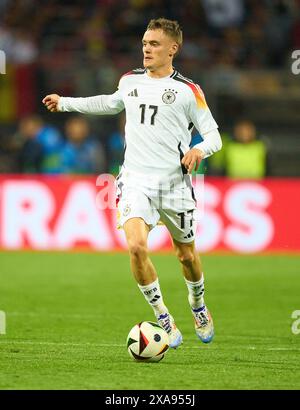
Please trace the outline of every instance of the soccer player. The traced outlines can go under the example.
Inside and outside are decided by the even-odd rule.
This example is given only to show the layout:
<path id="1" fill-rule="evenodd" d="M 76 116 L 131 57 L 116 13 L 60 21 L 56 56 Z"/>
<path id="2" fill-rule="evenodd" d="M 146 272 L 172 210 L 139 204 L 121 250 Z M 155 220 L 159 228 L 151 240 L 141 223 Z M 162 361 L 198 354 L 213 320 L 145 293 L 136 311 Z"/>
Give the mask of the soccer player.
<path id="1" fill-rule="evenodd" d="M 153 309 L 158 322 L 169 333 L 170 347 L 177 348 L 182 342 L 182 336 L 163 299 L 156 271 L 149 257 L 147 242 L 149 232 L 160 220 L 165 224 L 171 235 L 176 254 L 181 264 L 188 291 L 188 299 L 195 324 L 195 332 L 202 342 L 207 343 L 213 339 L 214 333 L 213 321 L 204 301 L 204 279 L 201 262 L 197 253 L 194 242 L 196 227 L 194 212 L 196 208 L 190 173 L 199 166 L 201 160 L 221 149 L 222 144 L 217 125 L 207 105 L 202 91 L 198 85 L 183 76 L 173 68 L 173 60 L 182 46 L 182 31 L 176 21 L 159 18 L 150 21 L 142 39 L 143 57 L 143 69 L 132 70 L 121 77 L 117 91 L 111 95 L 100 95 L 84 98 L 61 97 L 56 94 L 47 95 L 42 101 L 50 112 L 77 112 L 89 114 L 116 114 L 126 109 L 125 139 L 126 147 L 123 166 L 116 182 L 119 217 L 119 224 L 125 231 L 129 252 L 132 272 L 142 293 Z M 194 124 L 204 140 L 190 149 L 191 131 Z"/>

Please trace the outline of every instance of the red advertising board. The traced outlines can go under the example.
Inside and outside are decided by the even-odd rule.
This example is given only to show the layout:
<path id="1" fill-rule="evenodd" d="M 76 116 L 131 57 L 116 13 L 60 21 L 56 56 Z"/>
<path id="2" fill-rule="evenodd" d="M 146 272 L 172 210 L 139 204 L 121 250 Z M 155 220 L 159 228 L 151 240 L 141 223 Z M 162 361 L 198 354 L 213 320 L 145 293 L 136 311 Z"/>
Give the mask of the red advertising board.
<path id="1" fill-rule="evenodd" d="M 124 231 L 116 229 L 116 211 L 113 185 L 103 183 L 104 179 L 96 182 L 96 177 L 80 178 L 65 176 L 15 176 L 1 175 L 0 180 L 0 249 L 56 249 L 67 250 L 85 247 L 89 249 L 102 251 L 126 249 Z M 251 253 L 265 251 L 300 251 L 299 211 L 300 207 L 300 179 L 266 179 L 262 181 L 236 181 L 220 178 L 205 178 L 204 183 L 201 187 L 201 199 L 198 198 L 199 218 L 196 242 L 198 250 L 203 251 L 226 250 L 243 253 Z M 159 225 L 149 235 L 149 245 L 151 250 L 166 250 L 171 248 L 171 240 L 165 227 Z"/>

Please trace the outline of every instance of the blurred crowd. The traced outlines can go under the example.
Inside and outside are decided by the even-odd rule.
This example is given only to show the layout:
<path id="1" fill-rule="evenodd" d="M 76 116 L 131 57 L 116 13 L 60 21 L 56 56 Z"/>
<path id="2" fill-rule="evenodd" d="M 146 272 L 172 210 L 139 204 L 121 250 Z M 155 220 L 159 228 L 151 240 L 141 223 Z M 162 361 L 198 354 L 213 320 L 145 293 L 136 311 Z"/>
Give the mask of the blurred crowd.
<path id="1" fill-rule="evenodd" d="M 111 62 L 117 69 L 124 64 L 124 59 L 134 60 L 135 64 L 140 56 L 140 47 L 133 47 L 140 44 L 140 40 L 147 24 L 151 18 L 162 16 L 179 21 L 184 30 L 184 48 L 180 58 L 184 62 L 195 59 L 204 67 L 224 65 L 243 67 L 279 67 L 284 65 L 288 50 L 300 48 L 300 27 L 299 0 L 188 0 L 180 2 L 176 0 L 49 0 L 41 2 L 37 0 L 0 0 L 0 49 L 6 51 L 9 59 L 16 62 L 40 61 L 66 64 L 72 56 L 80 66 L 80 61 L 105 62 L 103 70 L 114 77 Z"/>
<path id="2" fill-rule="evenodd" d="M 70 115 L 62 132 L 53 126 L 44 123 L 41 117 L 34 115 L 23 118 L 20 122 L 16 133 L 1 141 L 0 148 L 0 172 L 12 173 L 75 174 L 85 175 L 90 174 L 110 173 L 116 176 L 123 161 L 124 153 L 124 115 L 120 116 L 119 129 L 110 134 L 106 146 L 100 143 L 99 139 L 95 138 L 91 132 L 89 123 L 85 117 L 80 115 Z M 235 178 L 250 178 L 259 179 L 267 175 L 267 145 L 264 139 L 259 139 L 254 123 L 247 119 L 240 119 L 234 126 L 232 134 L 223 134 L 223 150 L 208 159 L 203 161 L 198 172 L 213 175 Z M 201 141 L 201 135 L 194 133 L 191 143 L 191 147 Z"/>
<path id="3" fill-rule="evenodd" d="M 16 132 L 0 139 L 0 172 L 7 173 L 34 173 L 57 174 L 63 173 L 76 174 L 97 174 L 109 171 L 115 174 L 118 170 L 115 162 L 123 160 L 117 156 L 123 151 L 123 137 L 117 133 L 113 133 L 108 143 L 108 147 L 111 151 L 109 156 L 114 159 L 108 162 L 105 149 L 99 140 L 91 131 L 89 122 L 84 116 L 78 115 L 70 115 L 65 123 L 62 131 L 58 128 L 52 125 L 45 123 L 41 117 L 37 115 L 31 115 L 21 119 Z"/>
<path id="4" fill-rule="evenodd" d="M 22 88 L 18 92 L 23 98 L 19 112 L 14 114 L 7 113 L 9 104 L 0 106 L 0 172 L 90 173 L 111 172 L 116 174 L 123 157 L 124 134 L 124 116 L 119 116 L 110 123 L 108 118 L 99 120 L 81 116 L 49 115 L 40 102 L 43 97 L 51 92 L 57 92 L 62 95 L 83 96 L 111 93 L 115 90 L 121 74 L 141 64 L 141 38 L 150 19 L 162 16 L 180 21 L 184 34 L 184 46 L 176 61 L 176 67 L 189 77 L 193 78 L 193 72 L 198 77 L 201 70 L 207 71 L 211 68 L 268 69 L 280 69 L 286 65 L 292 49 L 300 49 L 300 0 L 188 0 L 181 2 L 174 0 L 48 0 L 43 2 L 35 0 L 0 0 L 0 49 L 6 53 L 8 65 L 15 67 L 26 65 L 34 75 L 31 81 L 28 72 L 17 75 Z M 204 163 L 203 170 L 208 173 L 218 175 L 262 177 L 268 173 L 266 144 L 258 137 L 253 123 L 246 118 L 235 124 L 229 124 L 230 134 L 223 134 L 224 150 L 210 161 Z M 233 158 L 244 158 L 241 168 L 234 164 Z M 14 80 L 7 80 L 7 87 L 13 89 Z M 253 165 L 255 160 L 259 163 L 257 167 Z M 31 97 L 36 101 L 30 105 Z M 2 127 L 1 116 L 5 118 Z M 14 97 L 6 97 L 7 102 Z M 27 89 L 28 97 L 24 97 Z"/>

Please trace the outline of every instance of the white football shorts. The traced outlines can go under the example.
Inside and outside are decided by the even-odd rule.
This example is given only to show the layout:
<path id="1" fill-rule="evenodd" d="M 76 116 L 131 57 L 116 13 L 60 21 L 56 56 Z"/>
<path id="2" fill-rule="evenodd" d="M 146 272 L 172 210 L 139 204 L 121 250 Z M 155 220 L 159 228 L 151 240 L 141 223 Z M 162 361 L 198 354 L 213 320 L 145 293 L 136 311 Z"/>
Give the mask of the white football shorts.
<path id="1" fill-rule="evenodd" d="M 151 230 L 158 224 L 165 224 L 173 239 L 181 243 L 188 243 L 194 240 L 197 226 L 195 218 L 196 202 L 193 190 L 192 185 L 181 177 L 176 180 L 166 183 L 161 184 L 151 177 L 147 177 L 143 176 L 122 171 L 116 180 L 118 216 L 117 227 L 122 228 L 126 221 L 132 218 L 137 217 L 142 218 Z"/>

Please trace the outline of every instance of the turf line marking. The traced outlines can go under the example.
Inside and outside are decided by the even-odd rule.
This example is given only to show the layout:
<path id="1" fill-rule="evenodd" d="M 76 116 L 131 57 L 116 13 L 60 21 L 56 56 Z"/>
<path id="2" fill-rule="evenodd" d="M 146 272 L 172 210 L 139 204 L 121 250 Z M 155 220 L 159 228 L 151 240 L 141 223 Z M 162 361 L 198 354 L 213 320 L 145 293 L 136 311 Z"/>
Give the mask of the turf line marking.
<path id="1" fill-rule="evenodd" d="M 100 316 L 100 312 L 98 315 L 94 314 L 74 314 L 54 313 L 50 313 L 46 312 L 42 313 L 28 312 L 7 312 L 8 317 L 9 316 L 16 316 L 37 317 L 42 317 L 46 316 L 52 318 L 61 318 L 63 317 L 68 318 L 81 319 L 92 318 L 99 318 Z"/>
<path id="2" fill-rule="evenodd" d="M 85 346 L 104 347 L 123 347 L 126 345 L 124 344 L 102 343 L 83 343 L 63 342 L 45 342 L 25 341 L 0 341 L 0 347 L 2 343 L 3 344 L 13 344 L 34 345 L 39 345 L 44 346 L 42 345 L 49 346 Z"/>
<path id="3" fill-rule="evenodd" d="M 29 345 L 52 346 L 80 346 L 85 347 L 83 346 L 106 347 L 115 347 L 126 348 L 125 344 L 103 343 L 84 343 L 62 342 L 52 342 L 18 341 L 0 341 L 0 346 L 6 344 L 11 344 Z M 203 349 L 221 351 L 242 349 L 240 350 L 247 350 L 280 351 L 300 351 L 300 347 L 289 347 L 267 348 L 263 348 L 252 346 L 243 346 L 228 348 L 216 347 L 212 347 L 208 346 L 206 347 L 202 346 L 202 352 Z M 183 346 L 179 349 L 188 350 L 201 349 L 201 345 L 197 346 Z"/>

